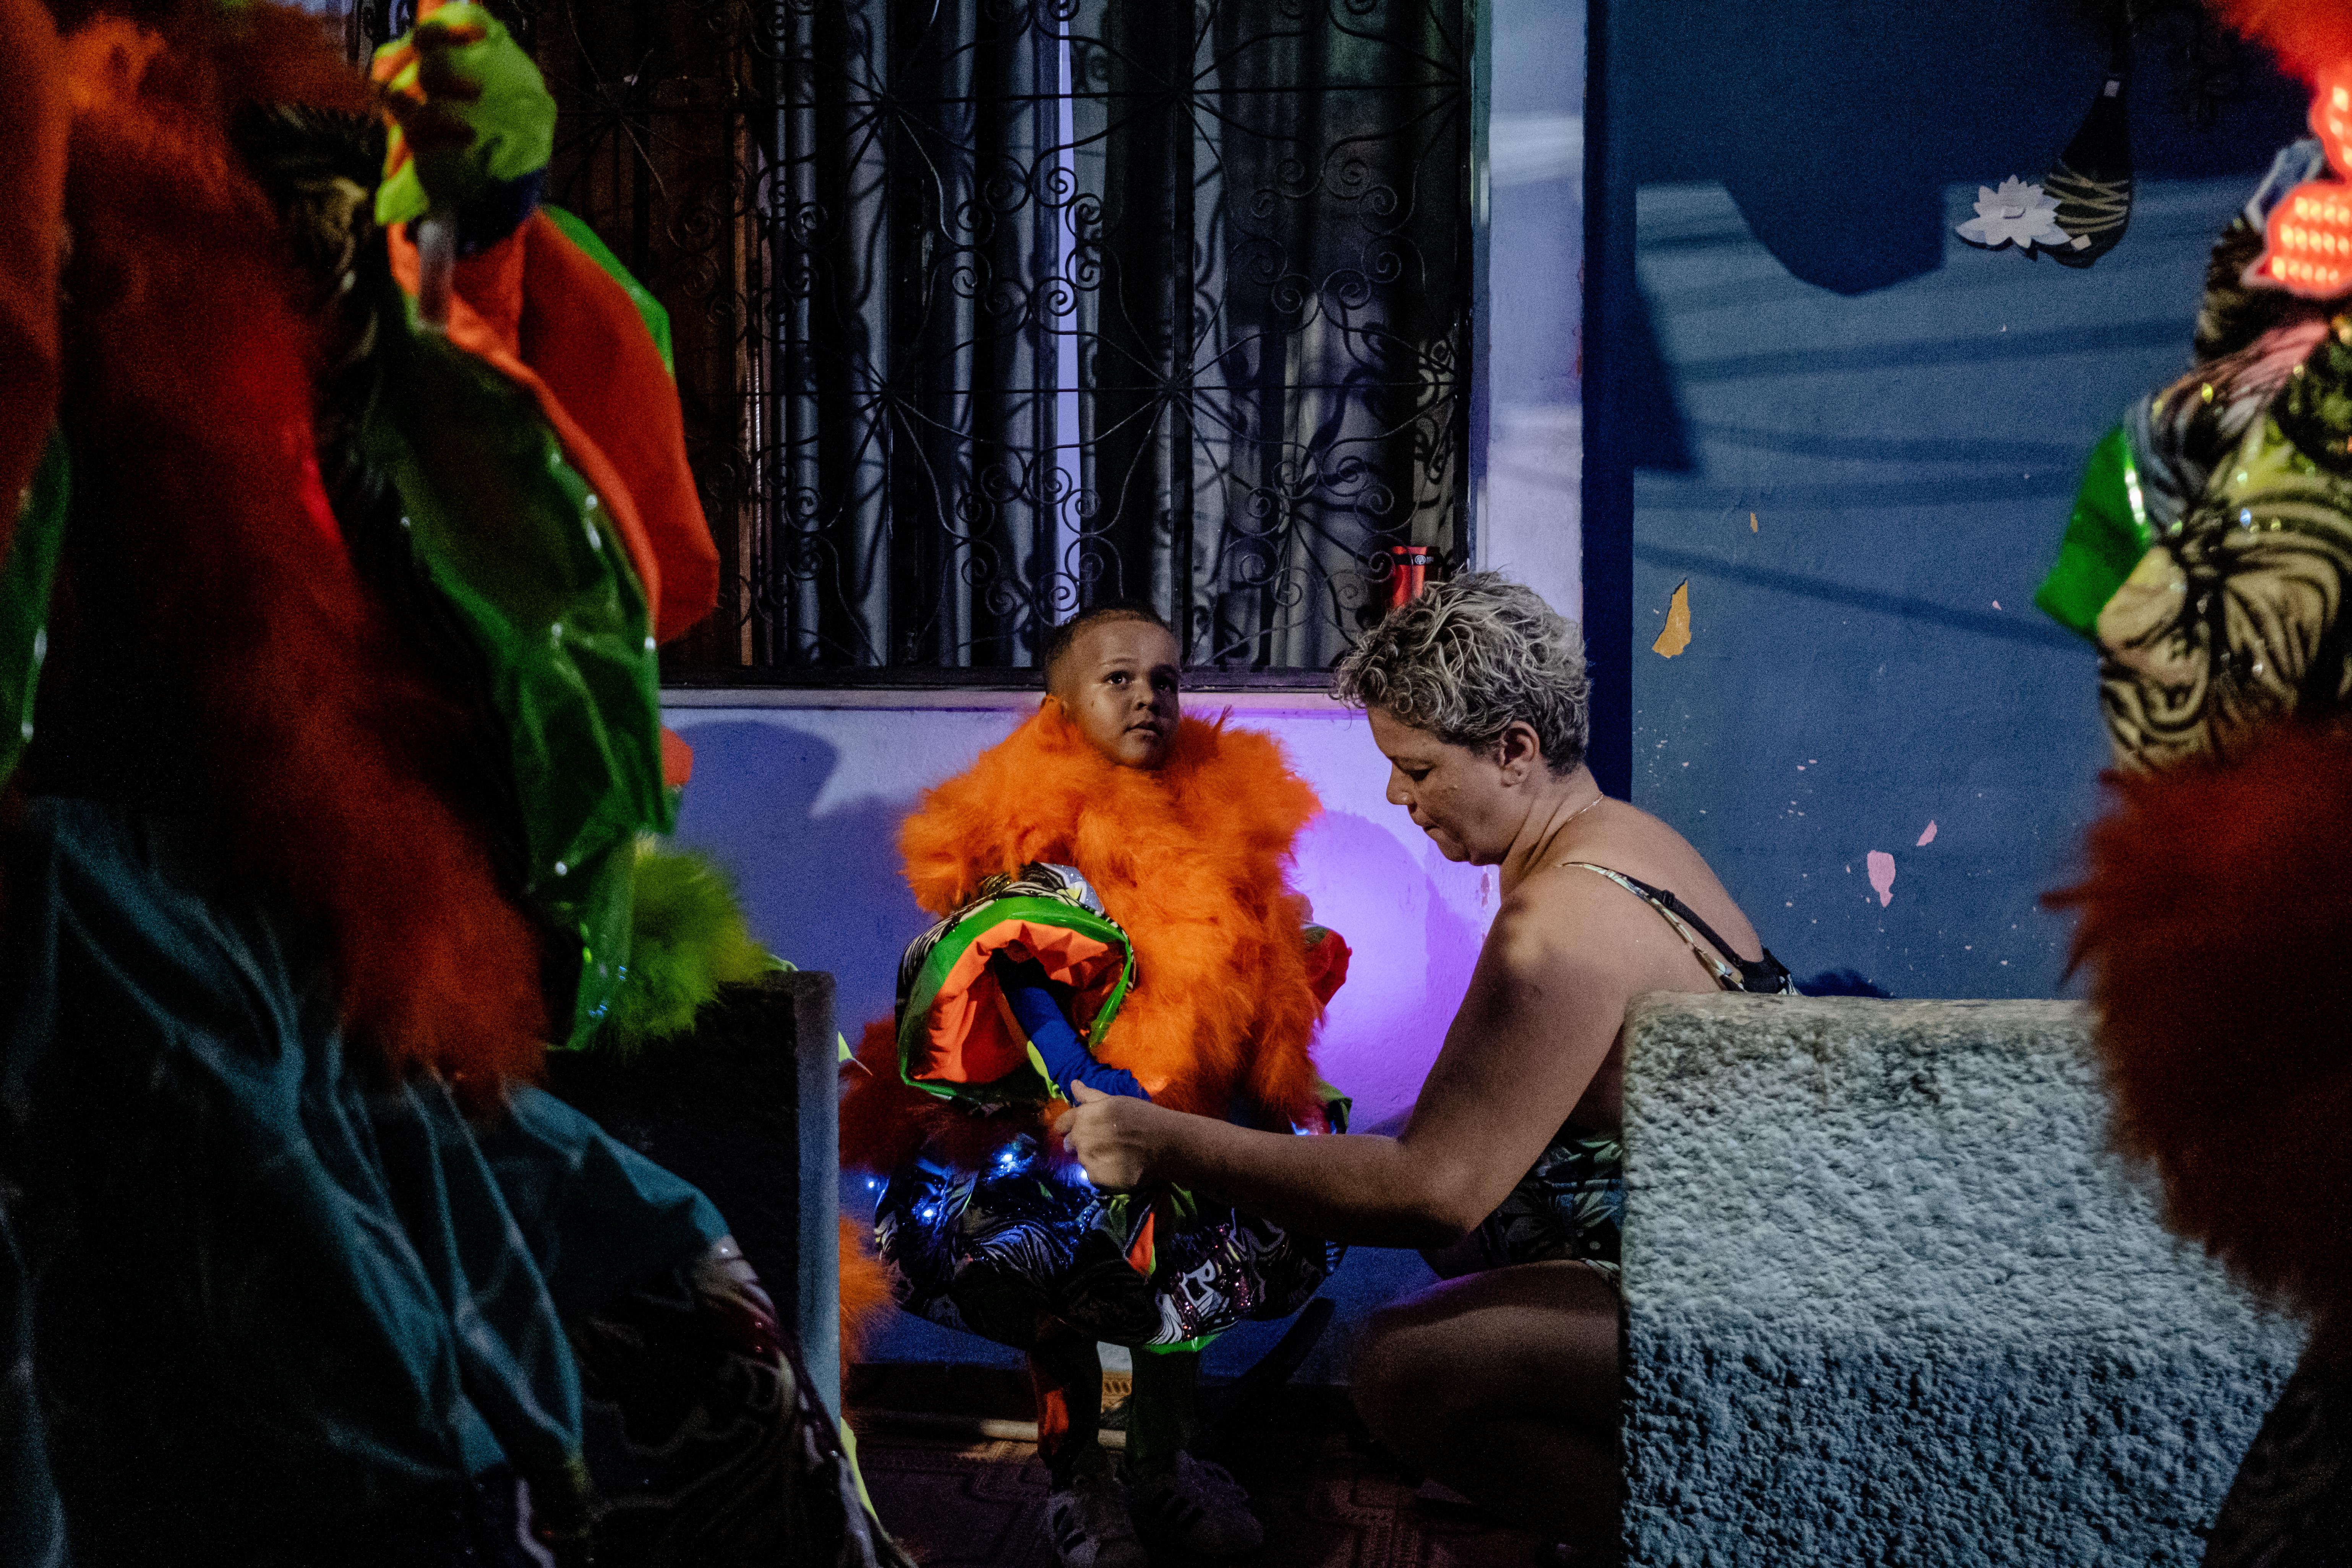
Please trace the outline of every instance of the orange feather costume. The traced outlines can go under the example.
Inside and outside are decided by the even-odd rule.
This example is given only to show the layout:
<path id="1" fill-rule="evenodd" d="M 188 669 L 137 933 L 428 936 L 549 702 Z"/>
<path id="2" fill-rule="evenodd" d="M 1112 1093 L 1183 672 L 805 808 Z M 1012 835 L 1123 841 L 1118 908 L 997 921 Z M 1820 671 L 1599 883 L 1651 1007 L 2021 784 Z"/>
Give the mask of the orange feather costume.
<path id="1" fill-rule="evenodd" d="M 549 1023 L 540 990 L 540 936 L 500 883 L 477 801 L 455 760 L 467 755 L 474 718 L 433 676 L 353 564 L 320 484 L 311 429 L 315 335 L 298 307 L 306 290 L 268 204 L 229 143 L 228 123 L 254 100 L 363 111 L 372 100 L 310 18 L 292 10 L 186 5 L 149 26 L 102 17 L 67 37 L 61 52 L 73 114 L 64 210 L 75 239 L 66 285 L 61 420 L 75 447 L 79 502 L 58 585 L 39 736 L 27 764 L 37 788 L 192 804 L 247 880 L 331 931 L 341 1000 L 354 1039 L 393 1068 L 436 1068 L 479 1102 L 505 1079 L 536 1078 Z"/>
<path id="2" fill-rule="evenodd" d="M 314 405 L 328 350 L 315 279 L 232 140 L 231 124 L 256 103 L 371 113 L 377 98 L 310 15 L 287 7 L 157 0 L 123 16 L 71 16 L 55 63 L 69 122 L 68 166 L 31 137 L 0 148 L 9 188 L 70 226 L 70 267 L 55 275 L 56 227 L 0 245 L 0 365 L 42 367 L 37 350 L 64 348 L 55 381 L 11 381 L 0 454 L 15 496 L 26 430 L 37 444 L 54 408 L 74 450 L 77 504 L 53 606 L 38 736 L 26 763 L 32 789 L 192 805 L 251 890 L 301 910 L 332 934 L 340 1000 L 356 1043 L 391 1069 L 434 1068 L 483 1104 L 509 1079 L 536 1080 L 551 1023 L 541 984 L 547 942 L 495 859 L 492 800 L 468 769 L 486 744 L 482 721 L 360 574 L 321 484 Z M 460 272 L 461 300 L 507 329 L 470 344 L 535 394 L 620 525 L 664 637 L 675 636 L 716 601 L 716 554 L 694 496 L 659 355 L 618 286 L 548 229 L 545 216 Z M 572 309 L 571 335 L 548 328 L 546 295 Z"/>
<path id="3" fill-rule="evenodd" d="M 2161 1176 L 2168 1224 L 2225 1261 L 2236 1278 L 2267 1300 L 2320 1319 L 2352 1306 L 2352 984 L 2343 957 L 2352 940 L 2352 856 L 2344 827 L 2352 795 L 2352 735 L 2280 725 L 2231 766 L 2190 766 L 2111 780 L 2120 798 L 2088 837 L 2090 877 L 2051 901 L 2080 909 L 2075 953 L 2090 968 L 2120 1144 Z"/>
<path id="4" fill-rule="evenodd" d="M 2352 939 L 2352 847 L 2345 829 L 2352 792 L 2352 733 L 2307 724 L 2279 724 L 2249 741 L 2237 761 L 2113 778 L 2121 799 L 2088 837 L 2090 876 L 2051 901 L 2080 910 L 2075 956 L 2091 968 L 2117 1142 L 2161 1179 L 2166 1223 L 2222 1260 L 2241 1284 L 2311 1321 L 2315 1331 L 2297 1368 L 2245 1455 L 2208 1536 L 2206 1568 L 2334 1562 L 2352 1532 L 2352 1162 L 2344 1133 L 2352 1113 L 2352 991 L 2343 956 Z"/>
<path id="5" fill-rule="evenodd" d="M 1267 735 L 1192 719 L 1182 721 L 1166 763 L 1155 772 L 1120 766 L 1099 753 L 1049 698 L 1037 713 L 961 775 L 929 792 L 900 832 L 908 881 L 921 907 L 942 917 L 970 897 L 982 879 L 1039 861 L 1078 867 L 1135 944 L 1139 977 L 1095 1056 L 1135 1075 L 1158 1104 L 1221 1118 L 1243 1097 L 1279 1121 L 1321 1121 L 1310 1040 L 1322 1010 L 1301 935 L 1305 906 L 1286 880 L 1294 837 L 1320 805 Z M 902 1082 L 892 1022 L 868 1025 L 843 1114 L 844 1163 L 880 1171 L 894 1169 L 929 1141 L 952 1161 L 1006 1136 L 1001 1121 L 977 1140 L 960 1134 L 978 1121 Z"/>

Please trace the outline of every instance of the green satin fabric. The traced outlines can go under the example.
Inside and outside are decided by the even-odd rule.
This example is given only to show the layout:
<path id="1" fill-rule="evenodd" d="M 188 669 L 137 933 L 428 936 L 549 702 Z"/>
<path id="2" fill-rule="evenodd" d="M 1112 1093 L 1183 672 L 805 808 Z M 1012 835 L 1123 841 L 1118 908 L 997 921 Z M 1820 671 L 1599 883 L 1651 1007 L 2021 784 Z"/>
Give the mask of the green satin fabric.
<path id="1" fill-rule="evenodd" d="M 54 431 L 18 511 L 5 559 L 0 559 L 0 786 L 5 786 L 33 732 L 35 699 L 46 648 L 46 623 L 70 501 L 70 465 L 63 437 Z"/>
<path id="2" fill-rule="evenodd" d="M 2078 634 L 2095 642 L 2097 616 L 2154 542 L 2154 531 L 2147 519 L 2127 430 L 2120 426 L 2110 430 L 2093 448 L 2056 559 L 2035 593 L 2035 602 L 2047 615 Z"/>
<path id="3" fill-rule="evenodd" d="M 557 1002 L 559 1027 L 572 1045 L 584 1045 L 609 1007 L 628 957 L 633 844 L 639 830 L 667 833 L 675 826 L 675 804 L 662 779 L 657 665 L 645 595 L 622 541 L 527 394 L 489 366 L 415 324 L 411 305 L 387 310 L 380 389 L 360 436 L 365 456 L 397 489 L 409 566 L 428 586 L 470 652 L 484 699 L 497 721 L 524 843 L 522 893 L 537 912 L 578 944 L 578 979 Z"/>
<path id="4" fill-rule="evenodd" d="M 556 226 L 624 289 L 655 342 L 666 368 L 675 374 L 672 329 L 667 310 L 626 268 L 587 222 L 561 206 L 542 203 L 540 208 Z"/>

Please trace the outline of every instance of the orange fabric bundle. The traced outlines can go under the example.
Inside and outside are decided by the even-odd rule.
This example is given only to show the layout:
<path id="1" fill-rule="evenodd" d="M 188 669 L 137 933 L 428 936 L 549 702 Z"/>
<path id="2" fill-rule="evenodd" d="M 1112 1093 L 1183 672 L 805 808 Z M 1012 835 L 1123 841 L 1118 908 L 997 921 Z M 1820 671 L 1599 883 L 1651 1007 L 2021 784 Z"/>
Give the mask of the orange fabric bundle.
<path id="1" fill-rule="evenodd" d="M 681 408 L 658 349 L 625 289 L 541 213 L 534 213 L 513 235 L 478 256 L 457 263 L 448 331 L 452 341 L 490 363 L 530 393 L 577 468 L 602 498 L 645 587 L 656 640 L 669 642 L 708 614 L 717 602 L 719 561 L 686 461 Z M 415 292 L 420 260 L 404 225 L 389 234 L 394 276 L 410 293 Z"/>

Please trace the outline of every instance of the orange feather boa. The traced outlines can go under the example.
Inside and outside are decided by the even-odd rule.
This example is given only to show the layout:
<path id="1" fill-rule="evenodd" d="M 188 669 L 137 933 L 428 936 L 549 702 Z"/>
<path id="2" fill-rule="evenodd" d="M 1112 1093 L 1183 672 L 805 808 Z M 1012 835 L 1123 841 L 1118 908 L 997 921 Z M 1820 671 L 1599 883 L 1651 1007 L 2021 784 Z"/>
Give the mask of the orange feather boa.
<path id="1" fill-rule="evenodd" d="M 345 1021 L 355 1046 L 388 1068 L 436 1068 L 475 1105 L 493 1100 L 507 1079 L 538 1077 L 548 1023 L 540 990 L 540 934 L 500 884 L 469 759 L 479 742 L 462 695 L 441 689 L 400 624 L 359 578 L 318 480 L 311 419 L 313 332 L 297 304 L 305 291 L 265 195 L 243 171 L 226 128 L 243 105 L 260 100 L 360 110 L 372 100 L 312 16 L 268 5 L 227 8 L 193 0 L 149 27 L 101 17 L 66 39 L 62 60 L 73 110 L 64 203 L 74 242 L 66 290 L 62 418 L 75 458 L 76 513 L 68 537 L 28 774 L 40 786 L 192 809 L 227 865 L 262 894 L 317 922 L 331 946 Z"/>
<path id="2" fill-rule="evenodd" d="M 2266 1298 L 2318 1317 L 2352 1306 L 2352 981 L 2343 959 L 2352 943 L 2352 847 L 2345 816 L 2352 796 L 2352 736 L 2284 725 L 2237 763 L 2109 778 L 2118 798 L 2088 837 L 2088 879 L 2050 900 L 2079 910 L 2075 956 L 2093 971 L 2100 1047 L 2116 1104 L 2116 1140 L 2161 1177 L 2168 1225 L 2222 1259 L 2237 1277 Z"/>
<path id="3" fill-rule="evenodd" d="M 1135 943 L 1139 979 L 1096 1055 L 1135 1074 L 1159 1104 L 1221 1118 L 1240 1094 L 1278 1117 L 1307 1121 L 1318 1107 L 1311 1038 L 1323 1009 L 1310 984 L 1301 931 L 1306 905 L 1286 885 L 1293 838 L 1320 808 L 1311 788 L 1290 771 L 1276 742 L 1262 733 L 1185 719 L 1164 765 L 1153 772 L 1118 766 L 1097 751 L 1049 698 L 1037 713 L 962 774 L 928 793 L 899 835 L 907 879 L 920 906 L 941 916 L 960 905 L 983 878 L 1040 861 L 1076 866 Z M 900 1081 L 894 1026 L 884 1019 L 867 1026 L 842 1118 L 845 1163 L 890 1170 L 932 1137 L 953 1148 L 955 1126 L 975 1121 Z"/>

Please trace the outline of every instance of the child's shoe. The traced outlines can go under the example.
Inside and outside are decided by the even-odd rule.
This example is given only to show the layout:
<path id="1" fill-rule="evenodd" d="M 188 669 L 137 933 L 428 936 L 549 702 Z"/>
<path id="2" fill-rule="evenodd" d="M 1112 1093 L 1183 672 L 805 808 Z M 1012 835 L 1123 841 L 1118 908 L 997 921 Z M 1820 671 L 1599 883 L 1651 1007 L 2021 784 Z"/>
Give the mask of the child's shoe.
<path id="1" fill-rule="evenodd" d="M 1179 1451 L 1173 1473 L 1134 1483 L 1129 1498 L 1132 1516 L 1145 1531 L 1192 1553 L 1218 1556 L 1243 1554 L 1264 1545 L 1264 1529 L 1250 1510 L 1246 1493 L 1224 1468 Z"/>
<path id="2" fill-rule="evenodd" d="M 1076 1475 L 1068 1485 L 1049 1492 L 1045 1521 L 1061 1568 L 1146 1568 L 1147 1558 L 1132 1521 L 1124 1492 L 1115 1477 L 1105 1471 Z"/>

